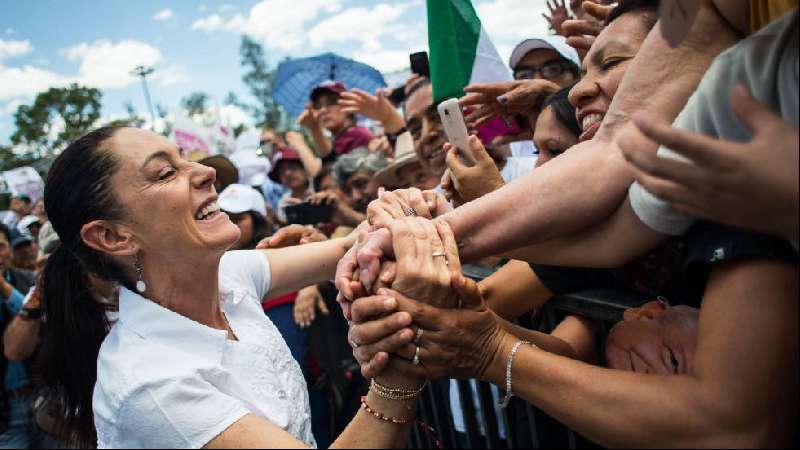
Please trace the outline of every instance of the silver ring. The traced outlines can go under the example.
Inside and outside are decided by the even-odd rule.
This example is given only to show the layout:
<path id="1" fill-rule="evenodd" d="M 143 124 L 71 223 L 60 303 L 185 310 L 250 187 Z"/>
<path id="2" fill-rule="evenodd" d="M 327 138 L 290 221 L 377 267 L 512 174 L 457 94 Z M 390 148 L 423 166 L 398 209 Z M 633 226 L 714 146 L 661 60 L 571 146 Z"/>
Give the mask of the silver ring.
<path id="1" fill-rule="evenodd" d="M 408 207 L 410 208 L 403 208 L 403 213 L 404 211 L 405 216 L 410 217 L 416 217 L 417 215 L 416 211 L 412 208 Z"/>
<path id="2" fill-rule="evenodd" d="M 447 257 L 447 254 L 444 252 L 436 252 L 432 254 L 433 259 L 434 258 L 439 257 Z"/>
<path id="3" fill-rule="evenodd" d="M 416 336 L 413 342 L 418 345 L 423 337 L 424 331 L 422 328 L 417 328 Z"/>
<path id="4" fill-rule="evenodd" d="M 350 344 L 353 349 L 357 349 L 359 346 L 360 345 L 354 342 L 355 341 L 350 340 Z"/>
<path id="5" fill-rule="evenodd" d="M 418 346 L 417 345 L 415 355 L 412 363 L 414 367 L 415 366 L 419 366 L 420 364 L 420 347 Z"/>

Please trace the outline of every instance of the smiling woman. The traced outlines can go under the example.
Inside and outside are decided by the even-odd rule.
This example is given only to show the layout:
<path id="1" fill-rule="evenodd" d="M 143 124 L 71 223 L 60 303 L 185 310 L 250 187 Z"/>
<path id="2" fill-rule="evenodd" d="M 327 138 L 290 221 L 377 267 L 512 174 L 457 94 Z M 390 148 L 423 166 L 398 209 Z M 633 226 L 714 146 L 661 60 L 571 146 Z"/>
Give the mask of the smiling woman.
<path id="1" fill-rule="evenodd" d="M 58 157 L 50 173 L 45 194 L 46 209 L 62 244 L 50 258 L 44 273 L 43 298 L 47 323 L 42 356 L 47 384 L 64 398 L 64 433 L 80 446 L 108 448 L 257 448 L 314 446 L 305 380 L 274 325 L 261 312 L 260 299 L 282 295 L 332 278 L 336 263 L 354 243 L 356 236 L 281 250 L 226 252 L 238 241 L 241 232 L 217 206 L 214 169 L 181 159 L 178 148 L 156 134 L 133 128 L 101 128 L 75 141 Z M 406 391 L 402 401 L 371 393 L 364 400 L 365 408 L 333 446 L 378 448 L 401 446 L 406 440 L 421 379 L 390 375 L 377 381 L 389 389 Z M 88 274 L 121 284 L 118 321 L 112 326 L 108 318 L 108 305 L 98 302 L 89 287 Z"/>

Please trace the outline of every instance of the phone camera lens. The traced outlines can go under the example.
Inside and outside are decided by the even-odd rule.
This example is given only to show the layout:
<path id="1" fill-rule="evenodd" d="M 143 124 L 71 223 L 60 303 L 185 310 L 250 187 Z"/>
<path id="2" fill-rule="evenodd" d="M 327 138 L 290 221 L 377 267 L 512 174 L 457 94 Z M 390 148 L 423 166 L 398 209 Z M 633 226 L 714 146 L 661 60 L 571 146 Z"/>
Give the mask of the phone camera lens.
<path id="1" fill-rule="evenodd" d="M 450 112 L 449 114 L 449 110 L 445 110 L 445 115 L 448 116 L 449 116 Z"/>

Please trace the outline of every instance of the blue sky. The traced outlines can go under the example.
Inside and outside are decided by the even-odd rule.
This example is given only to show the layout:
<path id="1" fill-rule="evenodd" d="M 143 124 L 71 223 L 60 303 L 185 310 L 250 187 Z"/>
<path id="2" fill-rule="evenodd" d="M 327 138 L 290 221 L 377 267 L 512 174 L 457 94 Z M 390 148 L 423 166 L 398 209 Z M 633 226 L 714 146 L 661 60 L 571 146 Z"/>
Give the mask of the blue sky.
<path id="1" fill-rule="evenodd" d="M 304 0 L 198 1 L 108 0 L 104 1 L 0 0 L 0 143 L 6 143 L 13 130 L 12 115 L 19 104 L 30 102 L 37 92 L 73 81 L 100 88 L 104 94 L 103 115 L 109 119 L 123 114 L 125 101 L 130 101 L 143 114 L 146 110 L 140 83 L 127 72 L 137 64 L 153 65 L 156 71 L 149 85 L 154 101 L 173 111 L 178 111 L 180 99 L 191 92 L 203 91 L 222 102 L 228 91 L 232 91 L 247 99 L 238 52 L 241 36 L 245 33 L 264 45 L 269 61 L 274 65 L 287 56 L 300 57 L 331 51 L 369 63 L 386 72 L 407 67 L 407 53 L 425 49 L 427 37 L 424 0 Z M 547 32 L 542 17 L 545 0 L 473 0 L 493 40 L 505 56 L 520 39 Z M 247 121 L 241 111 L 227 111 L 233 121 Z"/>

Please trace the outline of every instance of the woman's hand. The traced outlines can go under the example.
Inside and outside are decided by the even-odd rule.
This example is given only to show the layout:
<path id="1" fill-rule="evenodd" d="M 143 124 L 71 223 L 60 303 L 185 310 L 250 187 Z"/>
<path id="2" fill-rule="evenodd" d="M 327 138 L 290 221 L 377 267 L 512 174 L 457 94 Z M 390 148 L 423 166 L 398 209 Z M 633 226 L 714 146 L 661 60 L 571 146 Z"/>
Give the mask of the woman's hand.
<path id="1" fill-rule="evenodd" d="M 316 318 L 317 308 L 322 315 L 327 316 L 330 314 L 324 299 L 320 293 L 318 287 L 314 285 L 299 291 L 294 306 L 294 317 L 296 324 L 302 328 L 307 328 L 313 323 Z"/>
<path id="2" fill-rule="evenodd" d="M 599 4 L 593 1 L 583 1 L 582 8 L 585 13 L 583 17 L 567 20 L 562 23 L 562 30 L 561 34 L 567 38 L 567 43 L 574 48 L 575 48 L 582 61 L 597 37 L 604 28 L 607 20 L 615 7 Z"/>
<path id="3" fill-rule="evenodd" d="M 309 226 L 295 225 L 291 225 L 282 228 L 272 236 L 263 240 L 257 245 L 256 249 L 260 250 L 281 248 L 290 247 L 298 245 L 303 245 L 316 242 L 321 242 L 327 240 L 326 236 L 314 228 Z"/>
<path id="4" fill-rule="evenodd" d="M 572 18 L 568 10 L 565 2 L 566 0 L 555 0 L 548 0 L 547 3 L 550 15 L 549 16 L 545 13 L 541 14 L 548 23 L 552 32 L 559 35 L 563 34 L 562 25 L 565 21 Z"/>
<path id="5" fill-rule="evenodd" d="M 349 114 L 361 114 L 382 124 L 387 131 L 391 132 L 397 132 L 405 126 L 405 122 L 403 118 L 397 110 L 385 96 L 384 91 L 380 89 L 373 95 L 358 89 L 354 89 L 350 92 L 346 92 L 342 93 L 338 104 L 343 107 L 342 111 Z"/>
<path id="6" fill-rule="evenodd" d="M 380 290 L 380 304 L 374 299 L 360 299 L 353 305 L 354 317 L 363 320 L 354 322 L 349 335 L 361 343 L 354 353 L 366 377 L 374 377 L 382 373 L 397 358 L 408 361 L 413 360 L 418 344 L 420 348 L 420 366 L 430 379 L 447 378 L 467 378 L 486 379 L 486 374 L 492 365 L 502 364 L 503 358 L 499 353 L 506 334 L 496 316 L 486 307 L 476 283 L 460 275 L 454 276 L 452 286 L 461 301 L 461 309 L 443 309 L 424 304 L 391 290 Z M 381 310 L 384 315 L 393 311 L 401 311 L 381 321 L 369 321 L 374 316 L 363 313 L 377 310 Z M 415 344 L 416 332 L 405 323 L 412 323 L 423 330 L 422 338 Z M 402 316 L 406 312 L 410 317 Z"/>
<path id="7" fill-rule="evenodd" d="M 295 131 L 290 131 L 286 133 L 286 139 L 287 143 L 291 148 L 296 150 L 309 147 L 303 134 L 299 132 Z"/>
<path id="8" fill-rule="evenodd" d="M 397 265 L 395 281 L 392 285 L 393 290 L 432 305 L 450 308 L 457 306 L 457 300 L 451 286 L 451 280 L 454 275 L 461 273 L 461 266 L 454 235 L 446 223 L 433 222 L 426 219 L 409 217 L 393 222 L 390 227 L 393 240 L 393 247 Z"/>
<path id="9" fill-rule="evenodd" d="M 547 80 L 536 79 L 538 80 L 522 80 L 494 83 L 476 84 L 469 86 L 463 90 L 468 94 L 460 100 L 461 107 L 477 107 L 464 118 L 472 126 L 477 126 L 496 116 L 508 118 L 518 114 L 527 115 L 540 109 L 543 101 L 561 88 L 556 84 Z"/>
<path id="10" fill-rule="evenodd" d="M 496 164 L 486 149 L 477 137 L 471 136 L 469 141 L 470 151 L 477 164 L 471 167 L 465 164 L 459 154 L 460 150 L 449 143 L 445 144 L 444 150 L 447 154 L 446 161 L 451 176 L 452 184 L 448 186 L 457 193 L 458 205 L 472 201 L 496 190 L 501 188 L 505 183 Z"/>
<path id="11" fill-rule="evenodd" d="M 449 212 L 452 208 L 442 194 L 432 191 L 422 191 L 415 188 L 391 191 L 381 191 L 378 199 L 370 203 L 367 213 L 368 220 L 372 226 L 380 228 L 387 227 L 395 220 L 409 216 L 412 211 L 415 216 L 431 219 Z"/>

